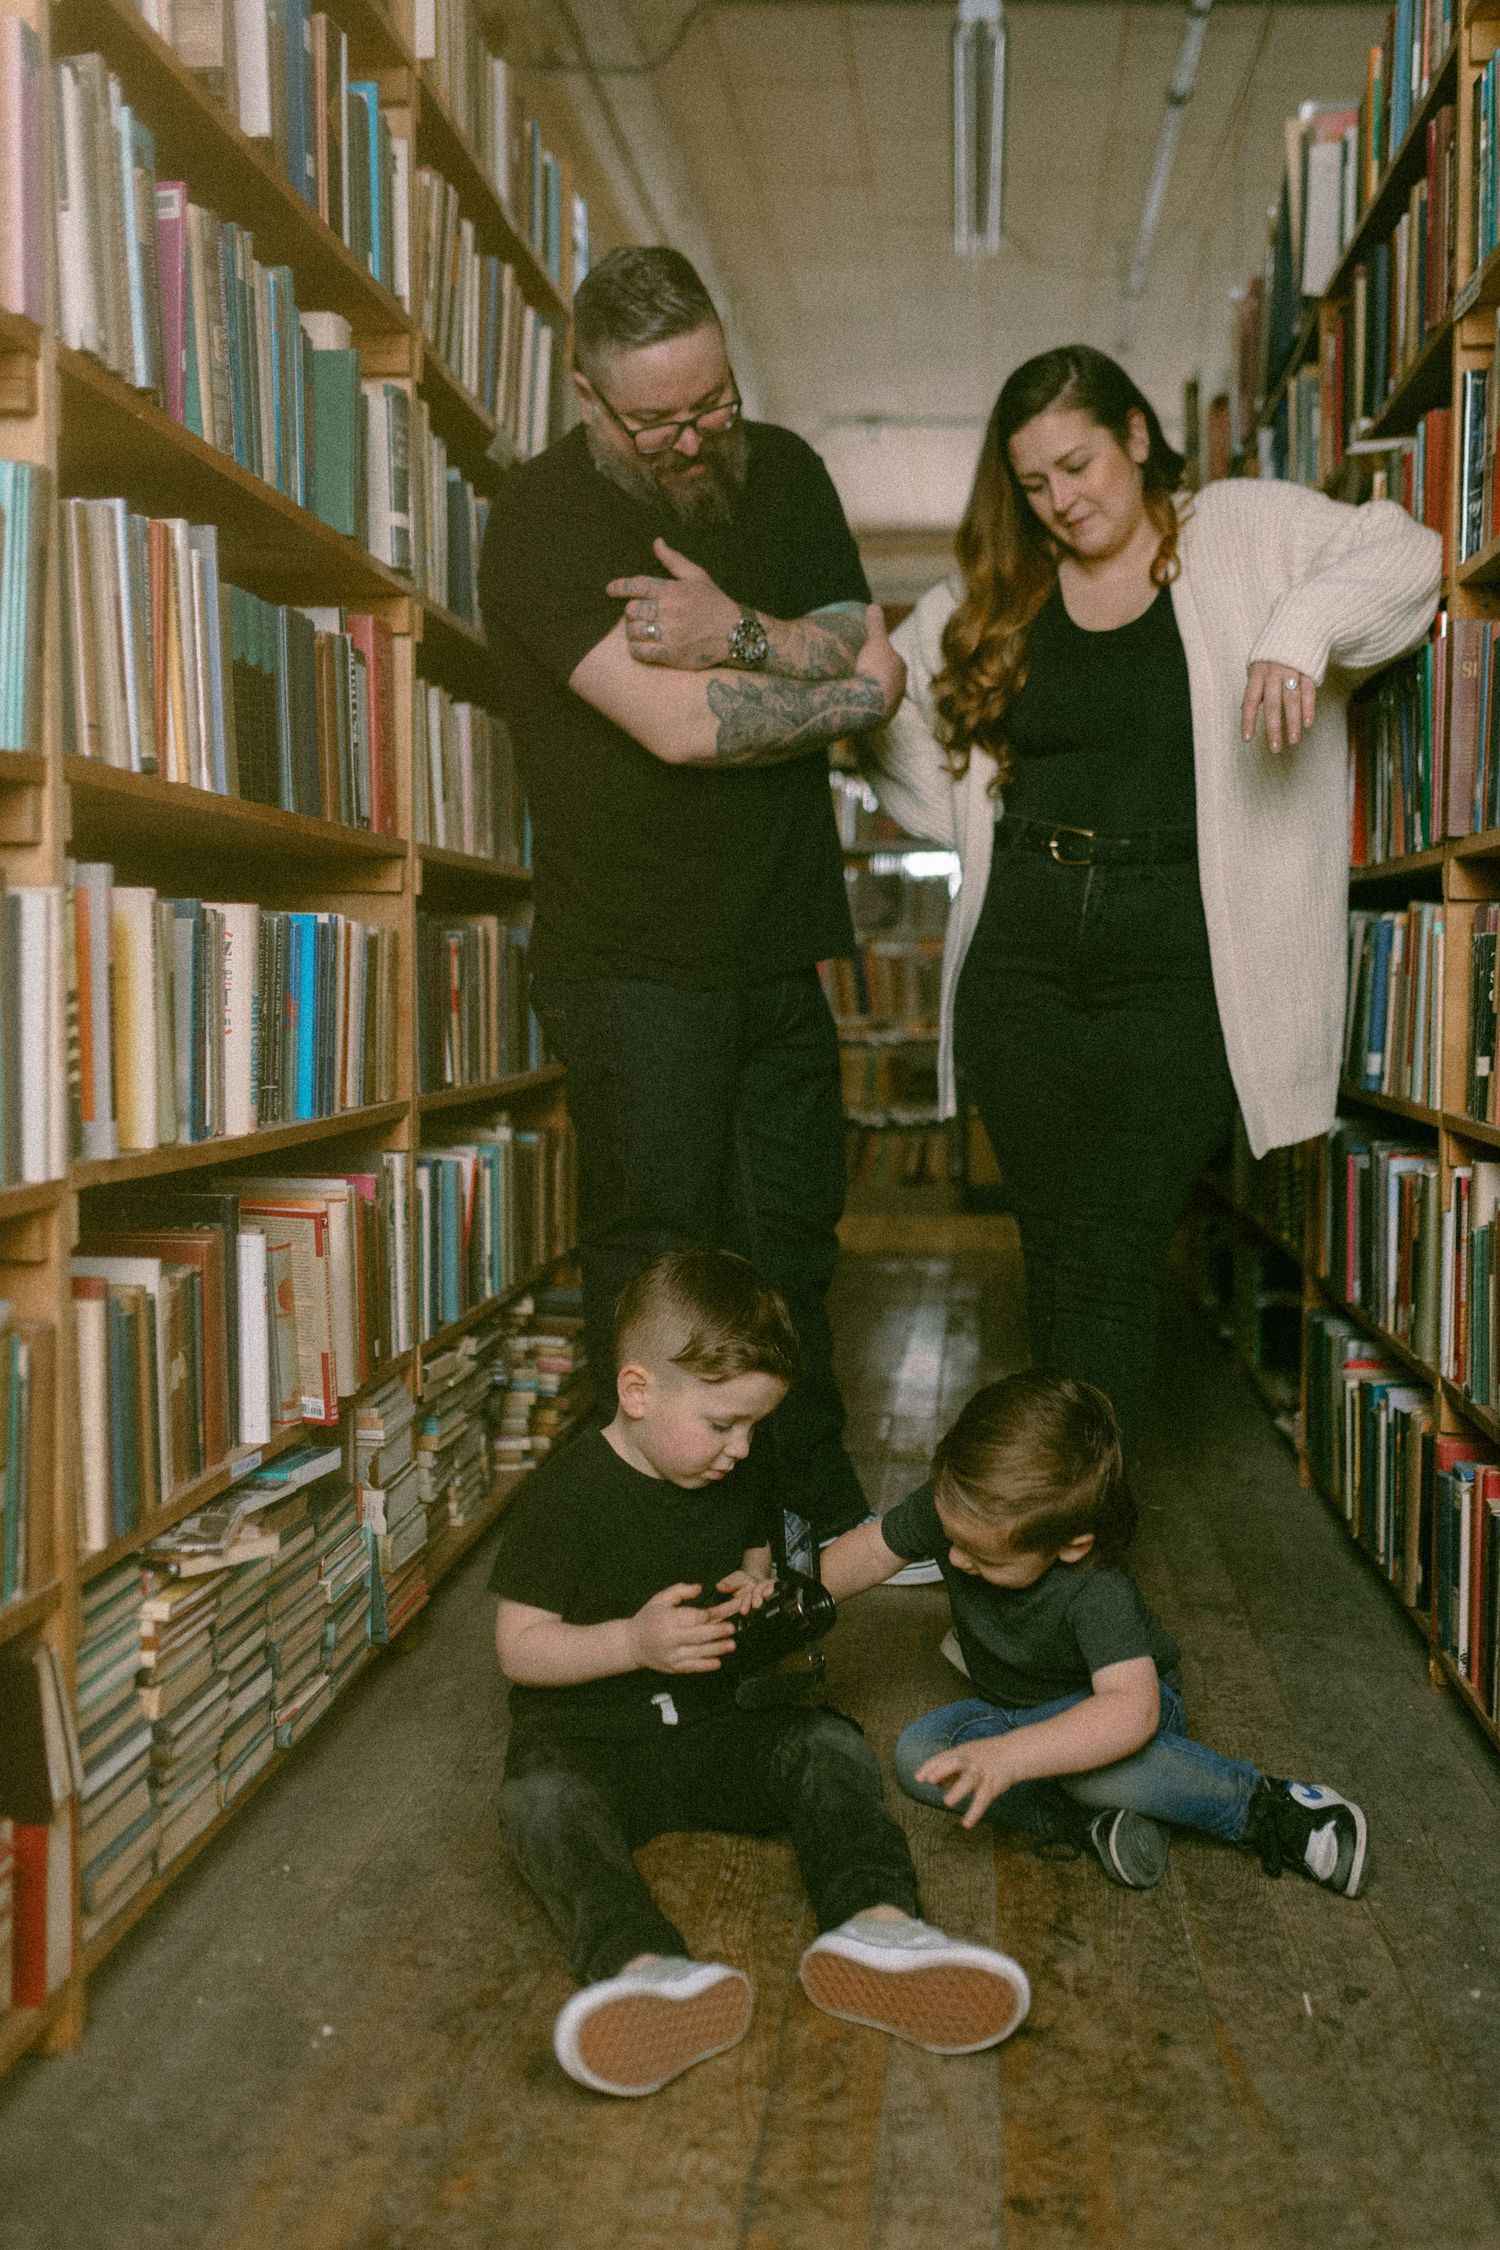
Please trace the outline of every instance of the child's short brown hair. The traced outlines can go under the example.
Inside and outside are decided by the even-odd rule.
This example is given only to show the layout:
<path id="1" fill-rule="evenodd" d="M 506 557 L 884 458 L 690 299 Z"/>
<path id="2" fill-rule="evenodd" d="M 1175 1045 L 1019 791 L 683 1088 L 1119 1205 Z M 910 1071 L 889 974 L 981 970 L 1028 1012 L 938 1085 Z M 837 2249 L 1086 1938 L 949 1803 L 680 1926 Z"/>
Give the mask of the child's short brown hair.
<path id="1" fill-rule="evenodd" d="M 708 1383 L 722 1382 L 747 1373 L 764 1373 L 790 1386 L 797 1378 L 801 1358 L 796 1332 L 784 1300 L 745 1258 L 713 1246 L 665 1252 L 651 1260 L 621 1291 L 615 1313 L 615 1353 L 617 1367 L 635 1359 L 676 1366 Z"/>
<path id="2" fill-rule="evenodd" d="M 1027 1369 L 985 1387 L 970 1400 L 934 1452 L 932 1475 L 934 1497 L 952 1508 L 988 1523 L 1003 1524 L 1020 1552 L 1057 1554 L 1075 1538 L 1092 1533 L 1098 1558 L 1107 1563 L 1122 1559 L 1136 1527 L 1137 1511 L 1124 1472 L 1120 1433 L 1111 1402 L 1099 1388 L 1083 1382 Z"/>

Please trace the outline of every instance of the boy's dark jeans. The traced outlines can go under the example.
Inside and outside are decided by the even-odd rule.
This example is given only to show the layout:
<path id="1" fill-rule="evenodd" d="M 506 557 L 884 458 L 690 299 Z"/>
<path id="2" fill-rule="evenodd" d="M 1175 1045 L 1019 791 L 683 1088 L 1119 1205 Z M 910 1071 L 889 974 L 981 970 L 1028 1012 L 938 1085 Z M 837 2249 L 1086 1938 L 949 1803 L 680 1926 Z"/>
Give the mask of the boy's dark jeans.
<path id="1" fill-rule="evenodd" d="M 568 1067 L 568 1107 L 578 1135 L 584 1311 L 591 1368 L 607 1420 L 613 1397 L 612 1313 L 621 1288 L 650 1257 L 666 1250 L 710 1242 L 746 1255 L 786 1299 L 802 1346 L 802 1377 L 766 1424 L 756 1448 L 776 1470 L 779 1499 L 827 1534 L 849 1527 L 866 1513 L 865 1497 L 842 1441 L 845 1412 L 834 1375 L 826 1296 L 833 1273 L 846 1182 L 837 1035 L 815 968 L 772 981 L 728 988 L 690 989 L 633 979 L 535 979 L 534 996 L 550 1050 Z"/>
<path id="2" fill-rule="evenodd" d="M 1088 867 L 998 848 L 980 923 L 960 977 L 955 1024 L 957 1062 L 993 1145 L 1021 1237 L 1033 1361 L 1040 1369 L 1093 1382 L 1111 1395 L 1128 1443 L 1138 1436 L 1153 1369 L 1161 1292 L 1169 1246 L 1196 1177 L 1229 1138 L 1235 1099 L 1218 1014 L 1196 862 Z"/>
<path id="3" fill-rule="evenodd" d="M 920 1913 L 915 1875 L 903 1832 L 883 1809 L 879 1764 L 857 1725 L 835 1711 L 792 1709 L 744 1712 L 734 1708 L 701 1723 L 640 1742 L 571 1740 L 524 1728 L 512 1736 L 500 1802 L 501 1831 L 517 1865 L 558 1929 L 574 1977 L 585 1983 L 612 1976 L 639 1954 L 687 1956 L 689 1945 L 657 1907 L 631 1855 L 651 1837 L 666 1832 L 789 1833 L 820 1932 L 875 1904 Z"/>

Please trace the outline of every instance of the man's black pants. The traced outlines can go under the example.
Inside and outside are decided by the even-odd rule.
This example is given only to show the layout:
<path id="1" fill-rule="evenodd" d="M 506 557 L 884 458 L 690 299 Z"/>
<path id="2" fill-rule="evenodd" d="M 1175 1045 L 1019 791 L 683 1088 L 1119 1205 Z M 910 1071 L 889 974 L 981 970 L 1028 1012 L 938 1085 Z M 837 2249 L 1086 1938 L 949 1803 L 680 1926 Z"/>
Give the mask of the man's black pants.
<path id="1" fill-rule="evenodd" d="M 842 1442 L 844 1410 L 834 1375 L 826 1296 L 834 1269 L 845 1179 L 837 1036 L 817 972 L 811 968 L 787 978 L 703 991 L 632 979 L 536 979 L 536 1001 L 551 1052 L 568 1067 L 568 1107 L 578 1134 L 584 1307 L 590 1363 L 606 1420 L 613 1395 L 612 1322 L 617 1294 L 644 1262 L 664 1250 L 711 1242 L 744 1254 L 786 1299 L 801 1342 L 803 1376 L 764 1428 L 780 1504 L 804 1516 L 823 1534 L 846 1528 L 866 1512 L 865 1498 Z"/>
<path id="2" fill-rule="evenodd" d="M 670 1832 L 789 1833 L 819 1929 L 824 1932 L 869 1907 L 885 1904 L 919 1915 L 916 1878 L 903 1832 L 884 1810 L 879 1764 L 857 1725 L 832 1709 L 775 1709 L 751 1713 L 732 1707 L 719 1716 L 639 1742 L 571 1740 L 523 1727 L 512 1736 L 500 1802 L 501 1832 L 521 1872 L 559 1931 L 573 1976 L 585 1983 L 612 1976 L 640 1954 L 686 1956 L 691 1948 L 658 1908 L 634 1862 L 633 1851 L 655 1835 Z"/>

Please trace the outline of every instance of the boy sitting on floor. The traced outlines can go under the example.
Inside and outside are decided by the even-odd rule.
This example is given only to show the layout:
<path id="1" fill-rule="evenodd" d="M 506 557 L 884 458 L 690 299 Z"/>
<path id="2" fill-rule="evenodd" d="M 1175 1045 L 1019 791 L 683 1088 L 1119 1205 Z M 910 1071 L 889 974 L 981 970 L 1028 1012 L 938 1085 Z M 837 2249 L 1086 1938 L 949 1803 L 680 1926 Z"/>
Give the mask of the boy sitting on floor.
<path id="1" fill-rule="evenodd" d="M 711 1248 L 658 1256 L 622 1293 L 616 1317 L 618 1412 L 544 1465 L 515 1501 L 489 1584 L 500 1597 L 495 1645 L 512 1687 L 512 1726 L 499 1814 L 506 1843 L 558 1930 L 580 1987 L 555 2020 L 554 2052 L 579 2083 L 613 2095 L 642 2095 L 743 2037 L 753 2005 L 749 1978 L 730 1964 L 695 1961 L 636 1870 L 633 1849 L 663 1831 L 789 1832 L 820 1931 L 798 1972 L 809 1999 L 828 2012 L 908 2038 L 933 2051 L 961 2053 L 998 2043 L 1022 2021 L 1030 2001 L 1025 1973 L 1002 1952 L 954 1940 L 923 1923 L 906 1839 L 882 1807 L 879 1765 L 856 1725 L 831 1709 L 741 1709 L 722 1661 L 734 1651 L 733 1618 L 764 1597 L 769 1566 L 752 1490 L 740 1473 L 754 1426 L 777 1406 L 797 1374 L 797 1342 L 785 1305 L 744 1260 Z"/>
<path id="2" fill-rule="evenodd" d="M 1085 1383 L 1029 1370 L 988 1386 L 973 1397 L 935 1450 L 931 1481 L 885 1515 L 831 1542 L 821 1556 L 824 1587 L 838 1602 L 888 1579 L 914 1557 L 933 1557 L 941 1566 L 971 1695 L 914 1721 L 898 1740 L 894 1764 L 903 1789 L 922 1803 L 963 1811 L 963 1823 L 1025 1827 L 1093 1850 L 1116 1883 L 1146 1889 L 1165 1873 L 1172 1825 L 1201 1829 L 1256 1853 L 1271 1874 L 1290 1866 L 1334 1892 L 1357 1896 L 1367 1872 L 1367 1829 L 1362 1810 L 1331 1787 L 1271 1778 L 1246 1761 L 1219 1755 L 1188 1734 L 1177 1648 L 1141 1597 L 1123 1563 L 1136 1518 L 1113 1409 L 1105 1393 Z"/>

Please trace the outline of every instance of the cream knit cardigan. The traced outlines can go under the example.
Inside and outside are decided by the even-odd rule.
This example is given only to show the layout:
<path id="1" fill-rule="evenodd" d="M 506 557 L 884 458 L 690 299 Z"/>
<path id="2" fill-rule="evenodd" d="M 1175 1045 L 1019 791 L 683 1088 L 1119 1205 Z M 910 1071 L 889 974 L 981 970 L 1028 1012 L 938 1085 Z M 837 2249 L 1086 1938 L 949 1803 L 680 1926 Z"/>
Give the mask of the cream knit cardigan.
<path id="1" fill-rule="evenodd" d="M 1254 1153 L 1324 1132 L 1335 1116 L 1346 981 L 1348 824 L 1346 702 L 1353 680 L 1412 649 L 1432 621 L 1440 585 L 1441 540 L 1387 500 L 1351 508 L 1284 481 L 1236 480 L 1212 484 L 1194 498 L 1180 541 L 1181 570 L 1171 593 L 1188 667 L 1195 756 L 1199 862 L 1215 989 L 1230 1068 Z M 932 678 L 942 667 L 941 638 L 960 592 L 956 581 L 934 586 L 893 636 L 909 670 L 906 698 L 886 729 L 864 739 L 865 770 L 883 805 L 911 834 L 957 851 L 963 880 L 949 919 L 942 969 L 939 1070 L 944 1113 L 954 1111 L 953 1014 L 958 979 L 990 878 L 993 824 L 1002 809 L 988 756 L 974 755 L 963 778 L 954 780 L 933 734 Z M 1315 720 L 1298 747 L 1275 754 L 1240 739 L 1239 714 L 1248 664 L 1269 659 L 1320 682 Z"/>

